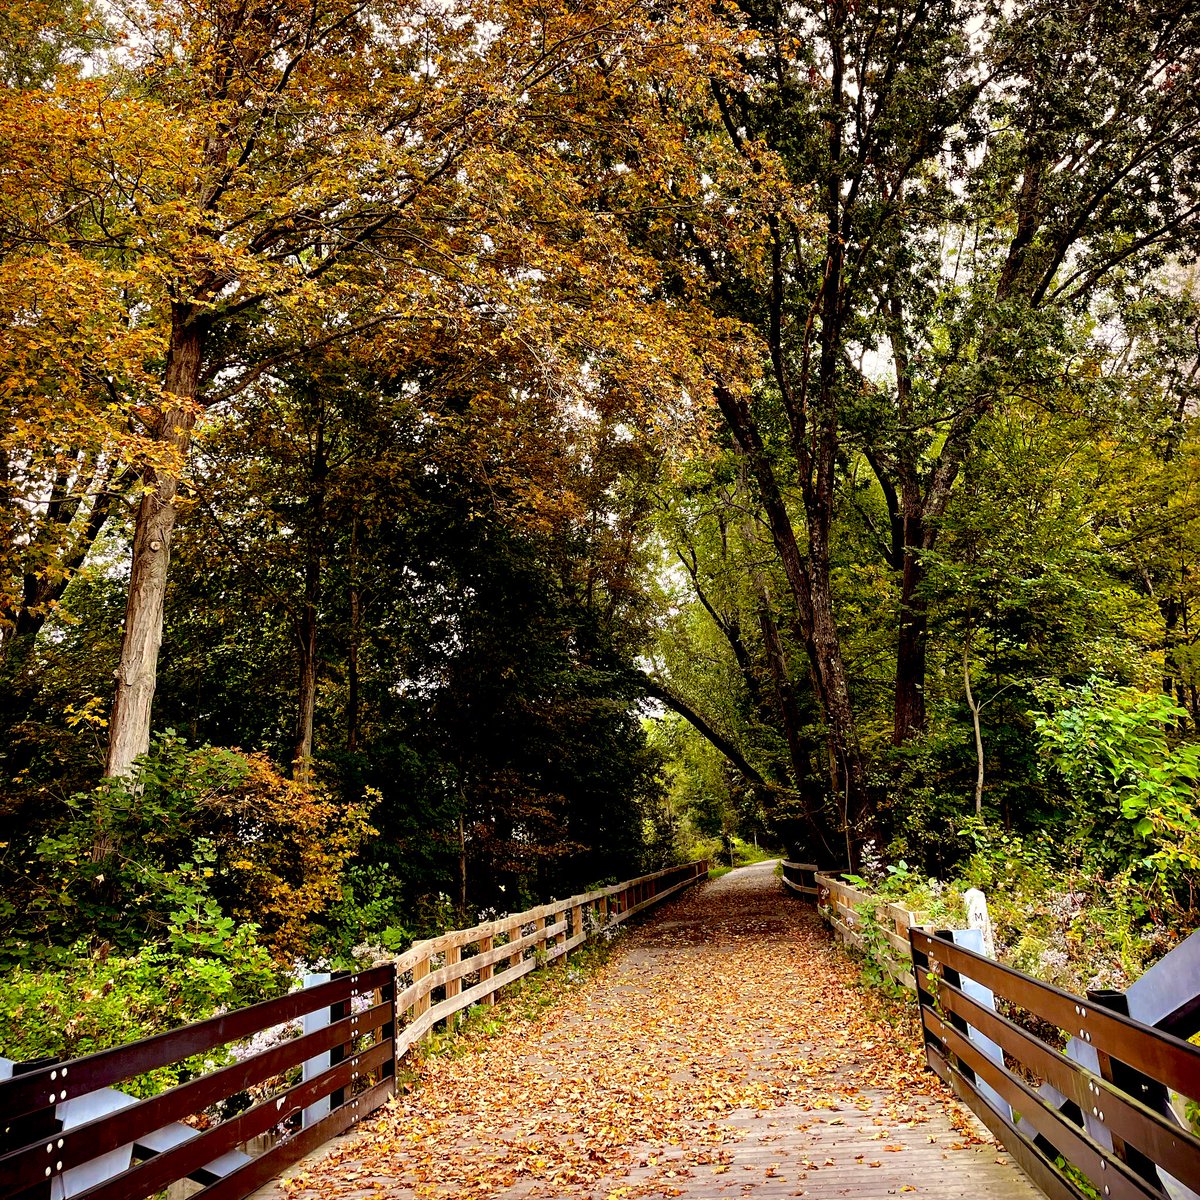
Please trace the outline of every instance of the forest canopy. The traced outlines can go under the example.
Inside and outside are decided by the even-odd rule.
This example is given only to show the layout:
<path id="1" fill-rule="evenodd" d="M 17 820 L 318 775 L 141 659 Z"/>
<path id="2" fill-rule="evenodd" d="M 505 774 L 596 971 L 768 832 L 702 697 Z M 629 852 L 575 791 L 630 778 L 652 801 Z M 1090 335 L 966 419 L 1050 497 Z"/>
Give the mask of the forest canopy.
<path id="1" fill-rule="evenodd" d="M 0 957 L 27 982 L 164 953 L 216 1003 L 259 996 L 287 961 L 351 962 L 365 943 L 399 950 L 414 936 L 751 840 L 833 869 L 914 871 L 1095 895 L 1110 939 L 1131 972 L 1196 923 L 1200 877 L 1200 293 L 1200 13 L 1182 0 L 882 0 L 791 4 L 610 0 L 584 5 L 499 0 L 36 0 L 0 14 L 0 814 Z"/>

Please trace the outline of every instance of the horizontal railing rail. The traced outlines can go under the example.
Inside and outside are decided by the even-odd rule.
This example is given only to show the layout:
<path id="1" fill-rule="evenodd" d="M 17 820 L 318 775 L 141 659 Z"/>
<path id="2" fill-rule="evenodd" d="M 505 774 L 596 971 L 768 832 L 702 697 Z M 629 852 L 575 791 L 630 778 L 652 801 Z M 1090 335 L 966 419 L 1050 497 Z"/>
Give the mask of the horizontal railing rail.
<path id="1" fill-rule="evenodd" d="M 793 862 L 785 860 L 782 864 L 782 882 L 792 893 L 816 902 L 819 892 L 815 877 L 820 868 L 815 864 Z"/>
<path id="2" fill-rule="evenodd" d="M 884 901 L 827 874 L 816 873 L 815 882 L 818 892 L 817 905 L 824 910 L 831 925 L 843 943 L 863 952 L 868 950 L 868 939 L 862 907 L 867 906 L 874 909 L 878 935 L 887 945 L 892 953 L 876 957 L 879 966 L 895 981 L 912 992 L 917 986 L 908 965 L 911 954 L 909 939 L 910 930 L 923 922 L 923 915 L 891 902 Z"/>
<path id="3" fill-rule="evenodd" d="M 466 929 L 454 931 L 417 943 L 394 961 L 398 982 L 397 1007 L 402 1027 L 397 1039 L 397 1056 L 421 1039 L 433 1026 L 474 1003 L 491 1004 L 497 992 L 534 969 L 575 949 L 594 931 L 617 925 L 708 876 L 708 860 L 702 860 L 561 900 Z"/>
<path id="4" fill-rule="evenodd" d="M 399 957 L 280 997 L 129 1044 L 65 1062 L 9 1064 L 10 1078 L 0 1077 L 0 1200 L 142 1200 L 185 1178 L 202 1183 L 204 1200 L 241 1200 L 291 1164 L 386 1101 L 394 1093 L 398 1062 L 437 1024 L 474 1003 L 492 1003 L 501 988 L 708 876 L 708 862 L 702 861 L 671 868 L 417 943 Z M 263 1033 L 274 1034 L 279 1043 L 214 1068 L 143 1100 L 116 1087 L 165 1067 L 177 1067 L 200 1055 L 218 1055 Z M 207 1110 L 244 1094 L 253 1101 L 244 1111 L 213 1123 Z M 248 1143 L 274 1136 L 274 1144 L 255 1156 L 247 1152 Z M 304 1032 L 287 1028 L 303 1018 Z"/>
<path id="5" fill-rule="evenodd" d="M 1200 1101 L 1200 1048 L 1113 1010 L 1095 997 L 1079 997 L 998 963 L 945 937 L 914 928 L 909 937 L 928 1064 L 968 1103 L 1043 1191 L 1055 1200 L 1084 1200 L 1095 1196 L 1145 1200 L 1180 1200 L 1200 1190 L 1200 1140 L 1180 1119 L 1185 1100 Z M 1075 1039 L 1094 1052 L 1096 1071 L 1061 1051 L 1051 1031 L 1060 1031 L 1062 1040 Z"/>
<path id="6" fill-rule="evenodd" d="M 0 1142 L 0 1197 L 86 1197 L 90 1200 L 139 1200 L 189 1176 L 208 1185 L 205 1196 L 244 1196 L 275 1172 L 241 1148 L 245 1142 L 282 1126 L 306 1107 L 329 1097 L 330 1113 L 303 1133 L 315 1145 L 347 1127 L 362 1112 L 383 1102 L 393 1091 L 394 972 L 387 966 L 340 976 L 330 982 L 120 1047 L 65 1062 L 52 1062 L 0 1082 L 3 1133 Z M 143 1100 L 113 1087 L 165 1067 L 178 1066 L 196 1055 L 208 1055 L 315 1013 L 321 1014 L 322 1027 L 211 1071 Z M 253 1088 L 268 1093 L 234 1119 L 202 1128 L 196 1120 L 207 1109 Z M 320 1056 L 328 1056 L 327 1068 L 295 1085 L 287 1074 Z"/>

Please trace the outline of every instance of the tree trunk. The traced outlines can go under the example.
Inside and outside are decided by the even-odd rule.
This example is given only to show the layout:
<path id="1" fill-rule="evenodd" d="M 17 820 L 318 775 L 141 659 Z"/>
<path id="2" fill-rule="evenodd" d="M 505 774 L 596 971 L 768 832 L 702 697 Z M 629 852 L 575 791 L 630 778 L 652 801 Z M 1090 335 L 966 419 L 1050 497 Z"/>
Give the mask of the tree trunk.
<path id="1" fill-rule="evenodd" d="M 126 475 L 113 460 L 94 479 L 95 494 L 91 509 L 74 541 L 63 552 L 58 571 L 51 573 L 31 573 L 26 575 L 21 605 L 7 638 L 0 635 L 0 664 L 11 656 L 16 661 L 22 661 L 72 580 L 82 567 L 108 519 L 118 490 L 123 487 Z"/>
<path id="2" fill-rule="evenodd" d="M 309 783 L 312 777 L 313 736 L 317 677 L 317 616 L 315 604 L 307 599 L 298 622 L 297 637 L 299 658 L 297 723 L 293 763 L 293 776 L 298 782 Z"/>
<path id="3" fill-rule="evenodd" d="M 977 768 L 975 791 L 975 815 L 979 818 L 982 814 L 982 799 L 984 787 L 984 772 L 985 768 L 984 749 L 982 740 L 980 714 L 981 707 L 975 700 L 971 686 L 970 665 L 970 653 L 973 631 L 968 630 L 964 643 L 962 659 L 965 697 L 972 716 Z"/>
<path id="4" fill-rule="evenodd" d="M 857 735 L 857 726 L 850 699 L 848 683 L 834 615 L 828 561 L 815 547 L 809 559 L 814 565 L 811 575 L 811 591 L 813 602 L 813 626 L 812 649 L 817 670 L 821 677 L 825 714 L 829 728 L 832 793 L 836 801 L 841 795 L 841 821 L 849 868 L 854 869 L 857 860 L 856 846 L 866 834 L 864 823 L 867 813 L 866 774 Z"/>
<path id="5" fill-rule="evenodd" d="M 467 911 L 468 891 L 468 866 L 465 836 L 465 824 L 463 815 L 460 811 L 458 823 L 459 909 L 464 915 Z M 462 801 L 465 805 L 465 794 Z"/>
<path id="6" fill-rule="evenodd" d="M 171 543 L 175 523 L 178 484 L 196 417 L 195 405 L 206 332 L 198 316 L 187 306 L 175 306 L 164 381 L 168 397 L 156 434 L 156 441 L 177 455 L 177 462 L 166 468 L 147 466 L 143 472 L 144 493 L 136 517 L 131 570 L 124 625 L 109 732 L 109 740 L 105 771 L 108 776 L 129 776 L 134 759 L 148 751 Z"/>
<path id="7" fill-rule="evenodd" d="M 314 458 L 311 470 L 305 542 L 304 590 L 302 611 L 297 622 L 297 636 L 299 664 L 297 718 L 293 774 L 297 782 L 308 783 L 312 777 L 313 737 L 317 683 L 318 602 L 320 598 L 325 492 L 328 471 L 324 439 L 324 417 L 322 412 L 318 417 Z"/>
<path id="8" fill-rule="evenodd" d="M 794 785 L 798 795 L 802 794 L 805 781 L 811 770 L 808 750 L 801 735 L 800 711 L 791 677 L 791 668 L 774 614 L 768 582 L 755 560 L 760 548 L 750 516 L 751 499 L 743 462 L 738 474 L 736 500 L 743 513 L 739 530 L 742 543 L 743 557 L 755 595 L 757 614 L 774 691 L 776 709 L 788 747 Z"/>
<path id="9" fill-rule="evenodd" d="M 866 809 L 865 775 L 834 614 L 828 548 L 836 441 L 833 431 L 827 431 L 816 487 L 810 490 L 808 509 L 809 555 L 802 554 L 792 521 L 759 432 L 745 402 L 718 386 L 714 397 L 752 471 L 772 538 L 797 608 L 799 632 L 805 642 L 814 688 L 828 727 L 831 796 L 837 801 L 840 794 L 843 814 L 841 833 L 851 840 Z"/>
<path id="10" fill-rule="evenodd" d="M 905 527 L 895 683 L 894 744 L 899 747 L 926 729 L 925 682 L 926 678 L 928 609 L 926 599 L 919 593 L 926 574 L 920 556 L 923 538 L 920 517 L 905 517 Z"/>
<path id="11" fill-rule="evenodd" d="M 358 516 L 356 511 L 352 516 L 349 564 L 349 633 L 347 699 L 347 726 L 346 741 L 347 751 L 352 754 L 357 751 L 359 732 L 359 651 L 361 633 L 361 598 L 358 574 Z"/>
<path id="12" fill-rule="evenodd" d="M 800 715 L 794 687 L 791 682 L 786 655 L 770 605 L 769 596 L 764 588 L 758 595 L 758 616 L 774 687 L 777 711 L 788 747 L 792 766 L 793 782 L 798 794 L 802 793 L 804 782 L 810 770 L 809 758 L 800 733 Z"/>

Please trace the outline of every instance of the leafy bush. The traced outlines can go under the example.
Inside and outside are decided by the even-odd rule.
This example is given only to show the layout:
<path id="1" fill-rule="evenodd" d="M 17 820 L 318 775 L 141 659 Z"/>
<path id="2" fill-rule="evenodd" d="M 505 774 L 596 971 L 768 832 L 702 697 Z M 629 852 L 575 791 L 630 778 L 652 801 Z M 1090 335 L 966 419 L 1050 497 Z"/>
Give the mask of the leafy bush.
<path id="1" fill-rule="evenodd" d="M 17 1061 L 44 1057 L 71 1058 L 109 1048 L 281 993 L 287 982 L 268 949 L 259 943 L 254 925 L 237 928 L 214 907 L 204 906 L 199 912 L 181 911 L 170 922 L 168 940 L 125 955 L 79 943 L 63 950 L 61 966 L 15 967 L 0 985 L 0 1053 Z M 149 1095 L 225 1060 L 219 1057 L 211 1062 L 200 1058 L 153 1072 L 122 1086 L 138 1095 Z"/>
<path id="2" fill-rule="evenodd" d="M 963 894 L 971 887 L 985 892 L 999 959 L 1013 967 L 1078 994 L 1094 988 L 1126 988 L 1196 925 L 1196 914 L 1165 906 L 1163 896 L 1131 870 L 1105 875 L 1088 840 L 1080 835 L 1068 840 L 1050 830 L 1023 837 L 972 819 L 957 832 L 974 849 L 952 879 L 942 880 L 914 871 L 903 862 L 886 866 L 869 850 L 864 856 L 863 875 L 847 877 L 851 883 L 873 893 L 863 915 L 873 919 L 875 908 L 890 899 L 914 911 L 930 926 L 962 929 L 966 918 Z"/>
<path id="3" fill-rule="evenodd" d="M 1046 711 L 1033 714 L 1043 756 L 1063 782 L 1075 808 L 1076 817 L 1096 856 L 1104 855 L 1111 866 L 1128 871 L 1175 899 L 1194 896 L 1200 877 L 1200 742 L 1171 745 L 1171 735 L 1186 723 L 1189 714 L 1169 697 L 1093 680 L 1081 687 L 1043 686 L 1038 693 Z"/>
<path id="4" fill-rule="evenodd" d="M 1092 847 L 1081 837 L 1067 843 L 1047 832 L 1024 838 L 978 824 L 966 829 L 977 847 L 962 869 L 959 885 L 977 887 L 985 892 L 996 938 L 998 957 L 1012 966 L 1078 994 L 1093 988 L 1125 988 L 1178 942 L 1195 920 L 1183 911 L 1164 909 L 1147 885 L 1128 869 L 1108 877 L 1098 866 Z"/>
<path id="5" fill-rule="evenodd" d="M 169 730 L 137 761 L 132 778 L 105 779 L 95 790 L 72 797 L 68 822 L 36 847 L 37 868 L 28 904 L 21 913 L 13 913 L 12 933 L 0 950 L 9 961 L 29 963 L 54 946 L 82 938 L 132 951 L 146 941 L 159 941 L 175 912 L 186 910 L 212 918 L 213 905 L 224 914 L 223 939 L 237 920 L 254 921 L 281 960 L 306 949 L 312 918 L 341 896 L 341 870 L 369 830 L 363 805 L 340 808 L 318 790 L 285 778 L 264 757 L 205 746 L 193 750 Z"/>

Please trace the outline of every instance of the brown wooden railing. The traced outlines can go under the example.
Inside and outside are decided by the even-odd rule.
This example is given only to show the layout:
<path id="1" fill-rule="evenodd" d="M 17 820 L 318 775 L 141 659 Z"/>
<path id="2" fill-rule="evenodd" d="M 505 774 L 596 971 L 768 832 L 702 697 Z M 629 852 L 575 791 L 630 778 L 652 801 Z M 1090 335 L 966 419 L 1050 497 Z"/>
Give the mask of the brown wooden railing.
<path id="1" fill-rule="evenodd" d="M 785 860 L 782 864 L 782 882 L 792 893 L 815 902 L 819 892 L 815 877 L 819 869 L 816 864 L 800 863 Z"/>
<path id="2" fill-rule="evenodd" d="M 454 931 L 417 943 L 394 961 L 398 984 L 397 1010 L 402 1016 L 403 1029 L 397 1039 L 397 1057 L 418 1041 L 437 1023 L 475 1003 L 489 1004 L 500 989 L 545 963 L 564 955 L 582 944 L 591 934 L 616 925 L 707 877 L 708 861 L 702 860 L 561 900 L 467 929 Z"/>
<path id="3" fill-rule="evenodd" d="M 1100 992 L 1084 999 L 997 963 L 942 936 L 912 928 L 910 938 L 927 1062 L 976 1112 L 1041 1189 L 1054 1200 L 1088 1200 L 1096 1196 L 1118 1200 L 1178 1200 L 1200 1190 L 1200 1141 L 1181 1120 L 1184 1098 L 1200 1102 L 1200 1048 L 1111 1009 Z M 1053 1037 L 1058 1032 L 1072 1040 L 1066 1053 L 1031 1030 Z M 1083 1047 L 1096 1071 L 1084 1066 L 1082 1050 L 1070 1057 L 1070 1046 Z"/>
<path id="4" fill-rule="evenodd" d="M 384 1102 L 394 1089 L 394 973 L 386 966 L 338 977 L 330 982 L 83 1058 L 37 1066 L 0 1083 L 0 1197 L 85 1197 L 89 1200 L 141 1200 L 186 1177 L 207 1184 L 203 1196 L 223 1200 L 246 1196 L 280 1169 Z M 111 1086 L 245 1040 L 313 1013 L 329 1016 L 325 1026 L 141 1100 Z M 331 1111 L 296 1135 L 252 1159 L 241 1147 L 328 1096 Z M 254 1087 L 271 1087 L 271 1094 L 245 1111 L 206 1130 L 187 1123 L 208 1108 Z M 331 1052 L 329 1066 L 314 1077 L 288 1087 L 281 1078 L 295 1067 Z"/>
<path id="5" fill-rule="evenodd" d="M 438 1022 L 475 1003 L 491 1003 L 502 987 L 708 876 L 704 861 L 672 868 L 419 943 L 394 960 L 272 1000 L 136 1042 L 66 1062 L 11 1064 L 12 1078 L 0 1078 L 0 1200 L 143 1200 L 188 1177 L 202 1184 L 204 1200 L 240 1200 L 313 1149 L 386 1101 L 393 1094 L 398 1061 Z M 231 1046 L 305 1018 L 320 1027 L 283 1041 L 142 1100 L 112 1086 Z M 252 1090 L 257 1103 L 208 1127 L 205 1110 Z M 282 1131 L 283 1137 L 254 1158 L 248 1152 L 248 1143 Z M 282 1128 L 305 1113 L 299 1131 Z M 293 1081 L 303 1063 L 305 1079 Z"/>
<path id="6" fill-rule="evenodd" d="M 870 931 L 871 936 L 881 938 L 891 952 L 873 955 L 881 969 L 886 971 L 894 981 L 911 991 L 917 986 L 909 967 L 910 952 L 909 931 L 921 923 L 922 915 L 897 904 L 881 900 L 827 874 L 817 874 L 814 879 L 818 889 L 818 902 L 841 942 L 865 953 L 869 951 L 866 918 L 859 907 L 866 905 L 874 909 L 877 929 Z"/>

